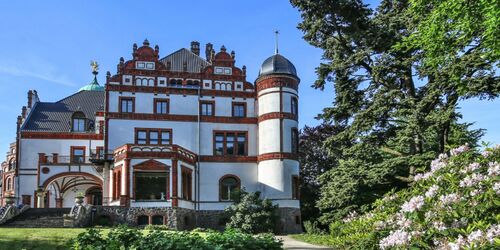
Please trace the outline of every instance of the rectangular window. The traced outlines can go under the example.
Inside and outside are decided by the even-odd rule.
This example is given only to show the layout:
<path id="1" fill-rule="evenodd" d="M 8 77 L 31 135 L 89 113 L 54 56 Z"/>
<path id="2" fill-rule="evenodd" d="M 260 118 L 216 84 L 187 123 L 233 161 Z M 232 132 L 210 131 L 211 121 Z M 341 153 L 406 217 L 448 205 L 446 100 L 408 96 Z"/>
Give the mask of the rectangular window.
<path id="1" fill-rule="evenodd" d="M 159 114 L 168 114 L 169 112 L 169 100 L 167 99 L 156 99 L 154 100 L 155 106 L 154 113 Z"/>
<path id="2" fill-rule="evenodd" d="M 149 134 L 149 144 L 158 144 L 159 142 L 159 132 L 157 131 L 150 131 Z"/>
<path id="3" fill-rule="evenodd" d="M 134 172 L 135 180 L 135 200 L 165 200 L 166 198 L 168 172 Z"/>
<path id="4" fill-rule="evenodd" d="M 85 132 L 85 119 L 81 118 L 73 118 L 72 123 L 72 131 L 75 132 Z"/>
<path id="5" fill-rule="evenodd" d="M 299 144 L 298 131 L 296 128 L 292 128 L 291 133 L 291 152 L 294 153 L 298 153 Z"/>
<path id="6" fill-rule="evenodd" d="M 172 133 L 171 129 L 162 129 L 140 128 L 136 128 L 135 137 L 135 143 L 139 145 L 170 145 L 172 142 L 171 137 L 172 139 Z"/>
<path id="7" fill-rule="evenodd" d="M 134 98 L 132 97 L 120 97 L 120 112 L 125 113 L 133 113 L 135 108 L 134 102 Z"/>
<path id="8" fill-rule="evenodd" d="M 182 198 L 186 200 L 192 200 L 192 170 L 188 168 L 184 167 L 182 167 Z"/>
<path id="9" fill-rule="evenodd" d="M 71 156 L 70 156 L 72 164 L 73 163 L 84 163 L 85 159 L 85 147 L 71 147 L 70 152 L 71 150 Z"/>
<path id="10" fill-rule="evenodd" d="M 232 113 L 233 117 L 246 117 L 246 103 L 233 103 L 232 109 Z"/>
<path id="11" fill-rule="evenodd" d="M 212 101 L 201 101 L 200 104 L 200 114 L 204 116 L 214 116 L 214 104 L 216 104 Z"/>
<path id="12" fill-rule="evenodd" d="M 145 130 L 138 130 L 136 136 L 136 144 L 147 144 L 147 131 Z"/>
<path id="13" fill-rule="evenodd" d="M 298 116 L 298 101 L 296 97 L 292 97 L 291 100 L 291 113 L 296 116 L 297 114 Z"/>
<path id="14" fill-rule="evenodd" d="M 94 157 L 98 159 L 104 159 L 104 148 L 99 146 L 97 147 L 96 148 L 96 149 Z"/>
<path id="15" fill-rule="evenodd" d="M 300 199 L 300 178 L 297 176 L 292 176 L 292 199 Z"/>
<path id="16" fill-rule="evenodd" d="M 247 132 L 232 132 L 229 131 L 225 132 L 214 132 L 214 155 L 218 155 L 220 156 L 224 155 L 233 156 L 242 156 L 247 155 Z"/>

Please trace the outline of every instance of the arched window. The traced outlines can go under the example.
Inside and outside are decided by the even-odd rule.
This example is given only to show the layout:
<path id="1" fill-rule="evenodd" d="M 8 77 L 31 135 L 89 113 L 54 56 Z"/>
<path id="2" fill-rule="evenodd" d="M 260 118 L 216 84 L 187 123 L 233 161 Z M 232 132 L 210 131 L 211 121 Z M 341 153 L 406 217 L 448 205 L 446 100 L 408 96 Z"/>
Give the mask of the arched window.
<path id="1" fill-rule="evenodd" d="M 7 181 L 6 185 L 7 183 L 6 187 L 6 190 L 10 190 L 14 189 L 12 187 L 12 178 L 8 177 L 10 178 L 7 178 L 6 183 Z"/>
<path id="2" fill-rule="evenodd" d="M 7 171 L 13 170 L 15 167 L 15 160 L 13 159 L 12 158 L 9 162 L 9 163 Z"/>
<path id="3" fill-rule="evenodd" d="M 235 199 L 236 197 L 235 196 L 237 192 L 240 188 L 240 181 L 238 177 L 232 175 L 228 175 L 223 177 L 222 177 L 219 183 L 220 187 L 220 193 L 219 193 L 221 202 L 222 201 L 230 201 Z"/>
<path id="4" fill-rule="evenodd" d="M 85 125 L 86 121 L 85 116 L 83 112 L 75 112 L 72 117 L 72 131 L 75 132 L 85 132 L 86 128 Z"/>
<path id="5" fill-rule="evenodd" d="M 154 86 L 154 80 L 153 79 L 149 79 L 148 82 L 148 86 Z"/>
<path id="6" fill-rule="evenodd" d="M 136 78 L 135 83 L 136 86 L 141 86 L 142 80 L 141 78 Z"/>

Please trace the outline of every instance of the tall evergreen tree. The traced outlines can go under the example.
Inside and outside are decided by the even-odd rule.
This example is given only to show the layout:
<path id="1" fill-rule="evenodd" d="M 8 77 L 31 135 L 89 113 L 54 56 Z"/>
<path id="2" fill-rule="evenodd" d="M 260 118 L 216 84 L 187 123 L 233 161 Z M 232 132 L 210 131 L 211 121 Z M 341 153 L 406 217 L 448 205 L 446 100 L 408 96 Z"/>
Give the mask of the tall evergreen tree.
<path id="1" fill-rule="evenodd" d="M 318 79 L 313 86 L 321 89 L 329 82 L 333 83 L 335 91 L 333 106 L 325 109 L 320 118 L 333 123 L 340 131 L 324 141 L 326 148 L 340 158 L 339 166 L 321 175 L 321 197 L 318 205 L 324 214 L 323 218 L 325 222 L 343 217 L 349 210 L 366 210 L 372 201 L 391 189 L 407 187 L 418 169 L 428 165 L 429 161 L 448 147 L 463 143 L 476 144 L 483 131 L 468 130 L 470 124 L 458 124 L 460 115 L 457 111 L 458 101 L 462 98 L 481 97 L 494 98 L 500 93 L 499 78 L 495 74 L 494 61 L 485 61 L 481 64 L 475 64 L 476 60 L 454 61 L 441 67 L 425 63 L 426 49 L 409 42 L 409 37 L 418 31 L 420 20 L 409 12 L 410 3 L 406 0 L 383 0 L 375 11 L 359 0 L 291 0 L 292 4 L 300 10 L 303 20 L 298 26 L 304 33 L 304 39 L 314 46 L 324 50 L 323 61 L 317 69 Z M 481 56 L 480 50 L 475 56 Z"/>

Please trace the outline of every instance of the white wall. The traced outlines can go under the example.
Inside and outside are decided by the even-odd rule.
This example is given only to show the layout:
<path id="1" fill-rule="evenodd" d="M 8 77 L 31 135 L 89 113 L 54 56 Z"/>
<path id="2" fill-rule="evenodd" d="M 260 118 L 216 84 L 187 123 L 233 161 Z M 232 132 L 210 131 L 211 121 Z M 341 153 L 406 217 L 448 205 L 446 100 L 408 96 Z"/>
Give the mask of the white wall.
<path id="1" fill-rule="evenodd" d="M 258 167 L 258 179 L 261 184 L 261 189 L 263 193 L 266 198 L 275 199 L 292 199 L 292 175 L 299 175 L 299 165 L 298 161 L 292 160 L 281 160 L 277 159 L 275 160 L 271 160 L 263 161 L 259 162 Z"/>

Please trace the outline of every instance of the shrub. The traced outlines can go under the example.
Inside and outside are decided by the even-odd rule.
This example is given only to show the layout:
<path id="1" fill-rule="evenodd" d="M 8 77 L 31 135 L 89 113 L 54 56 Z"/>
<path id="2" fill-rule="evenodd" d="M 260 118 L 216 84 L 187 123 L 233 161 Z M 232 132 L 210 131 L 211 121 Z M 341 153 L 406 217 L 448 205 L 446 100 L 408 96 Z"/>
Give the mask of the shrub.
<path id="1" fill-rule="evenodd" d="M 72 247 L 72 249 L 77 250 L 104 250 L 106 249 L 107 241 L 102 236 L 102 231 L 97 229 L 89 228 L 91 229 L 88 229 L 84 232 L 80 233 L 71 243 Z"/>
<path id="2" fill-rule="evenodd" d="M 304 224 L 304 228 L 306 233 L 309 234 L 321 234 L 325 233 L 318 227 L 318 222 L 316 221 L 305 221 Z"/>
<path id="3" fill-rule="evenodd" d="M 156 230 L 155 228 L 146 234 L 138 230 L 121 226 L 111 230 L 108 234 L 107 239 L 103 237 L 100 230 L 93 229 L 89 229 L 75 238 L 72 243 L 72 249 L 77 250 L 102 250 L 124 250 L 128 249 L 141 250 L 159 249 L 166 250 L 192 250 L 212 250 L 229 249 L 270 250 L 281 249 L 282 243 L 274 238 L 272 234 L 264 234 L 255 236 L 234 230 L 228 230 L 224 233 L 212 231 L 207 232 L 207 237 L 203 238 L 199 233 L 189 232 L 180 232 Z"/>
<path id="4" fill-rule="evenodd" d="M 225 211 L 230 221 L 225 225 L 229 229 L 237 229 L 246 233 L 255 233 L 272 232 L 277 222 L 277 217 L 276 213 L 278 205 L 273 205 L 271 201 L 267 199 L 260 199 L 260 192 L 249 193 L 244 190 L 241 190 L 238 198 L 236 199 L 234 204 L 226 208 Z"/>
<path id="5" fill-rule="evenodd" d="M 148 225 L 143 229 L 152 231 L 155 230 L 159 230 L 166 231 L 171 230 L 165 225 L 154 225 L 150 224 Z"/>
<path id="6" fill-rule="evenodd" d="M 373 210 L 363 215 L 356 215 L 330 224 L 330 236 L 326 239 L 322 239 L 323 243 L 342 249 L 496 249 L 500 249 L 500 229 L 499 220 L 500 202 L 498 198 L 500 194 L 500 147 L 488 149 L 481 153 L 475 151 L 464 146 L 451 150 L 449 155 L 441 155 L 431 163 L 430 170 L 416 175 L 414 183 L 410 188 L 386 194 L 384 198 L 376 201 Z"/>

